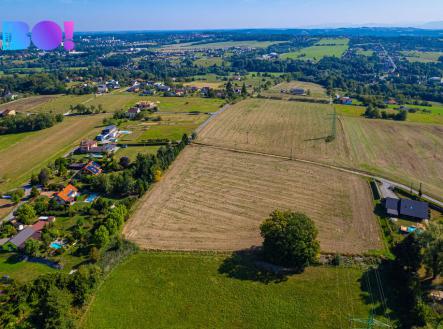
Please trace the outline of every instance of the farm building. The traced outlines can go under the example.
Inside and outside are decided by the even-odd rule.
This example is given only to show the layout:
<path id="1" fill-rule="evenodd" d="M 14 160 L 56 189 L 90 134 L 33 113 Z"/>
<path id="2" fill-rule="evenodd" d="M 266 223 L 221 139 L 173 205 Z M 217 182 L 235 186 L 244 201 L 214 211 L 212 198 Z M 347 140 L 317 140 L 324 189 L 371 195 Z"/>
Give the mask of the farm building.
<path id="1" fill-rule="evenodd" d="M 78 189 L 74 186 L 70 184 L 68 184 L 63 190 L 56 194 L 55 198 L 58 203 L 63 205 L 66 204 L 70 204 L 74 202 L 79 193 L 78 194 Z"/>
<path id="2" fill-rule="evenodd" d="M 96 176 L 102 173 L 102 170 L 100 166 L 96 163 L 92 161 L 90 161 L 85 167 L 84 165 L 83 172 L 86 173 Z"/>
<path id="3" fill-rule="evenodd" d="M 402 216 L 408 218 L 423 220 L 429 218 L 429 207 L 428 203 L 407 199 L 401 199 L 385 198 L 385 205 L 386 211 L 389 215 L 394 216 Z"/>

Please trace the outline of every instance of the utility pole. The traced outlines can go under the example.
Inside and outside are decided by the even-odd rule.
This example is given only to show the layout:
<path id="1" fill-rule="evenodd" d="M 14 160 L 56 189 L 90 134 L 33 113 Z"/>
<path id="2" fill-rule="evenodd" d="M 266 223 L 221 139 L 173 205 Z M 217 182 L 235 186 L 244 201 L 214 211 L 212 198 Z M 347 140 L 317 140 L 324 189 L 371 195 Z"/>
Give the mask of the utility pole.
<path id="1" fill-rule="evenodd" d="M 335 106 L 333 107 L 334 109 L 333 117 L 332 128 L 332 136 L 334 140 L 336 137 L 336 132 L 337 126 L 336 128 L 337 119 L 337 115 Z"/>
<path id="2" fill-rule="evenodd" d="M 375 319 L 372 311 L 371 314 L 367 319 L 350 319 L 352 328 L 357 329 L 366 329 L 385 328 L 391 328 L 391 326 Z M 360 327 L 356 328 L 352 326 L 353 322 L 364 325 L 364 327 Z"/>

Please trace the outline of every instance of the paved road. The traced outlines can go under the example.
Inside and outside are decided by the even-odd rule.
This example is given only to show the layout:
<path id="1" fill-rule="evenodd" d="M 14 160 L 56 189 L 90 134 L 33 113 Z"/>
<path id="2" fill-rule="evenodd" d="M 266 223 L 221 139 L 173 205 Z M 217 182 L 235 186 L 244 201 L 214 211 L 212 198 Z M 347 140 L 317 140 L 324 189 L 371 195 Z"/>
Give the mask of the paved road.
<path id="1" fill-rule="evenodd" d="M 230 104 L 225 104 L 221 109 L 216 112 L 215 112 L 203 123 L 194 131 L 198 134 L 213 120 L 219 115 L 225 111 L 230 108 Z"/>
<path id="2" fill-rule="evenodd" d="M 362 171 L 333 165 L 330 165 L 314 161 L 288 157 L 276 155 L 265 153 L 248 151 L 231 148 L 222 147 L 204 143 L 197 142 L 193 142 L 193 144 L 203 146 L 234 152 L 241 153 L 257 155 L 272 157 L 304 163 L 327 168 L 356 175 L 363 177 L 370 178 L 374 179 L 380 182 L 385 186 L 396 187 L 408 191 L 410 191 L 417 196 L 420 192 L 407 186 L 382 177 L 373 175 L 367 172 Z M 423 193 L 422 199 L 435 204 L 443 208 L 443 202 Z"/>

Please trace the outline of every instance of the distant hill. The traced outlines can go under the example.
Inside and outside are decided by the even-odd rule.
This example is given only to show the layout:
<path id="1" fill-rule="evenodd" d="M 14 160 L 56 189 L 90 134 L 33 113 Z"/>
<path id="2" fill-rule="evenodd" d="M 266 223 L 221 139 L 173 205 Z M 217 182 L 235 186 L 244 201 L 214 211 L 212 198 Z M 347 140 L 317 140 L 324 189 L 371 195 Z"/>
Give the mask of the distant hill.
<path id="1" fill-rule="evenodd" d="M 435 21 L 433 22 L 429 22 L 420 26 L 417 27 L 419 28 L 426 29 L 439 30 L 443 30 L 443 21 Z"/>

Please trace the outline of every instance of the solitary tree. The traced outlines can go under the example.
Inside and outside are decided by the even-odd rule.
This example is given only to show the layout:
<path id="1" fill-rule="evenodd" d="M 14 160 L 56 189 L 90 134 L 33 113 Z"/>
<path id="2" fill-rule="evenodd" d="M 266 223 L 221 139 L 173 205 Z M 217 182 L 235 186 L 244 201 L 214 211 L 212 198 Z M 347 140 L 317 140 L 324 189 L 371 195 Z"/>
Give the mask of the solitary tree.
<path id="1" fill-rule="evenodd" d="M 264 239 L 263 246 L 264 255 L 266 259 L 276 264 L 293 267 L 302 272 L 306 266 L 316 261 L 319 251 L 319 243 L 317 239 L 318 232 L 312 220 L 304 214 L 287 211 L 283 211 L 275 210 L 265 222 L 260 226 L 261 234 Z"/>

